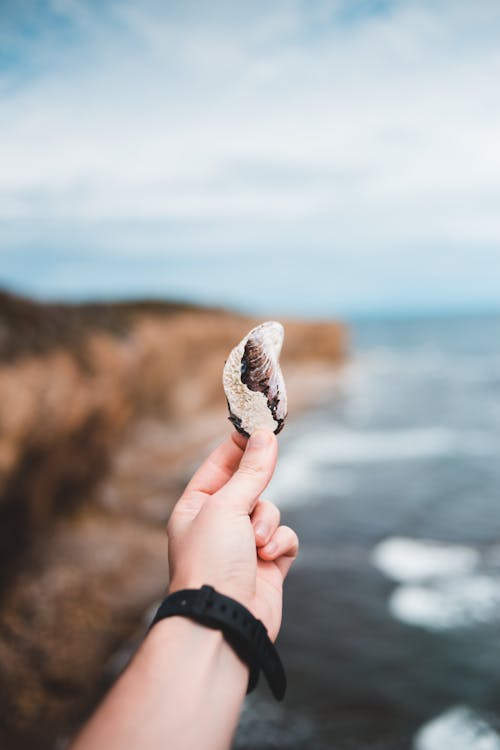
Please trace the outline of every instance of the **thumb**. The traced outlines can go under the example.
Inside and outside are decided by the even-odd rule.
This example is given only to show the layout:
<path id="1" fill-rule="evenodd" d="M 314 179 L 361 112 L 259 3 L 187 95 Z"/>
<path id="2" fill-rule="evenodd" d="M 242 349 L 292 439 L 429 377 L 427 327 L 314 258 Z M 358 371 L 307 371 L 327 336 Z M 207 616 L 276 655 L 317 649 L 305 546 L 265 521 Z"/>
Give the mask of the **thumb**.
<path id="1" fill-rule="evenodd" d="M 239 507 L 247 513 L 251 512 L 257 500 L 268 484 L 273 474 L 277 459 L 277 439 L 271 431 L 265 430 L 257 430 L 249 439 L 237 470 L 230 479 L 216 494 L 219 501 L 229 503 L 234 507 Z"/>

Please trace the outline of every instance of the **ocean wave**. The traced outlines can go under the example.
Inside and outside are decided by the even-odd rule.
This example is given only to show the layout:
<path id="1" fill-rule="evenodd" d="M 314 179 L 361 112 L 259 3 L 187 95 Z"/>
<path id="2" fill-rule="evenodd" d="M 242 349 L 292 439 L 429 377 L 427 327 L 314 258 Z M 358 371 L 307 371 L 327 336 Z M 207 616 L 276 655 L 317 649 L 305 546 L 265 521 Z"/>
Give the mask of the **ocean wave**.
<path id="1" fill-rule="evenodd" d="M 375 567 L 391 579 L 400 582 L 389 597 L 388 608 L 393 617 L 403 623 L 435 631 L 474 626 L 500 620 L 500 577 L 484 571 L 485 565 L 492 566 L 493 556 L 487 550 L 484 561 L 478 551 L 470 546 L 447 544 L 433 540 L 392 537 L 381 542 L 372 550 L 371 560 Z"/>
<path id="2" fill-rule="evenodd" d="M 414 740 L 414 750 L 500 750 L 500 737 L 486 721 L 477 713 L 467 706 L 454 706 L 430 721 L 419 730 Z"/>
<path id="3" fill-rule="evenodd" d="M 349 374 L 363 378 L 367 376 L 399 376 L 438 377 L 465 384 L 480 384 L 498 381 L 500 377 L 500 355 L 491 353 L 471 355 L 449 353 L 433 347 L 424 347 L 400 351 L 390 348 L 376 347 L 358 354 L 351 360 Z"/>
<path id="4" fill-rule="evenodd" d="M 487 431 L 459 431 L 447 428 L 437 427 L 385 430 L 356 430 L 338 427 L 327 429 L 321 427 L 313 432 L 301 436 L 294 441 L 292 451 L 295 457 L 302 461 L 306 460 L 321 464 L 349 464 L 405 461 L 425 458 L 442 457 L 457 454 L 487 454 L 497 452 L 494 437 Z"/>
<path id="5" fill-rule="evenodd" d="M 338 427 L 326 427 L 322 425 L 309 430 L 286 445 L 283 452 L 267 494 L 281 504 L 294 505 L 299 500 L 313 503 L 325 495 L 325 487 L 329 494 L 343 496 L 353 493 L 357 475 L 347 467 L 356 467 L 360 465 L 401 462 L 467 455 L 472 456 L 496 454 L 496 441 L 488 431 L 459 431 L 438 427 L 397 430 L 356 430 Z"/>
<path id="6" fill-rule="evenodd" d="M 421 627 L 431 630 L 445 630 L 472 626 L 500 620 L 500 580 L 486 575 L 471 575 L 469 576 L 457 576 L 447 579 L 437 579 L 425 585 L 405 584 L 397 587 L 391 594 L 388 604 L 391 614 L 398 620 L 407 624 Z"/>
<path id="7" fill-rule="evenodd" d="M 466 546 L 445 544 L 434 540 L 408 538 L 404 537 L 391 537 L 380 542 L 373 550 L 371 559 L 375 567 L 391 579 L 401 582 L 414 582 L 442 576 L 470 573 L 479 565 L 480 555 L 474 548 Z"/>
<path id="8" fill-rule="evenodd" d="M 266 497 L 282 507 L 303 504 L 313 505 L 324 497 L 326 491 L 333 496 L 342 496 L 350 494 L 354 488 L 354 478 L 351 472 L 341 469 L 329 474 L 327 485 L 321 467 L 316 458 L 293 450 L 283 455 L 279 462 L 275 473 L 266 493 Z"/>

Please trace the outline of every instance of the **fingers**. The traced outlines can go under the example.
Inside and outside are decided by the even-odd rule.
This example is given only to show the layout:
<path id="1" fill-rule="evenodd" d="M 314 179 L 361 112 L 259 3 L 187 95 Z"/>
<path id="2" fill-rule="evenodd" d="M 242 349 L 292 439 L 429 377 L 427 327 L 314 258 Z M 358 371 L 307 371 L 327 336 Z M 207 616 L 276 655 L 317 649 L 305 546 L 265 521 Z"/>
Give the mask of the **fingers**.
<path id="1" fill-rule="evenodd" d="M 222 487 L 234 473 L 238 467 L 245 448 L 246 439 L 235 432 L 215 449 L 205 460 L 197 470 L 188 484 L 183 494 L 184 496 L 196 493 L 212 494 Z"/>
<path id="2" fill-rule="evenodd" d="M 299 545 L 299 541 L 296 533 L 290 528 L 286 526 L 280 526 L 275 532 L 268 543 L 265 546 L 258 548 L 258 555 L 262 560 L 269 561 L 274 561 L 279 568 L 283 578 L 285 578 L 290 568 L 298 553 Z"/>
<path id="3" fill-rule="evenodd" d="M 277 457 L 277 441 L 275 435 L 267 430 L 257 430 L 249 439 L 237 470 L 227 482 L 217 493 L 218 502 L 225 502 L 239 508 L 247 513 L 251 513 L 257 500 L 269 482 L 275 469 Z"/>
<path id="4" fill-rule="evenodd" d="M 247 439 L 235 432 L 221 444 L 208 456 L 195 473 L 175 506 L 170 518 L 169 527 L 172 530 L 182 524 L 189 523 L 197 514 L 206 498 L 222 487 L 238 468 Z"/>
<path id="5" fill-rule="evenodd" d="M 234 431 L 231 436 L 232 439 L 238 447 L 239 446 L 244 452 L 247 442 L 248 442 L 248 438 L 242 434 L 236 431 Z"/>
<path id="6" fill-rule="evenodd" d="M 255 539 L 257 547 L 261 547 L 268 543 L 272 536 L 279 526 L 280 520 L 280 510 L 272 503 L 265 500 L 259 500 L 256 505 L 252 515 L 252 524 L 254 528 Z"/>

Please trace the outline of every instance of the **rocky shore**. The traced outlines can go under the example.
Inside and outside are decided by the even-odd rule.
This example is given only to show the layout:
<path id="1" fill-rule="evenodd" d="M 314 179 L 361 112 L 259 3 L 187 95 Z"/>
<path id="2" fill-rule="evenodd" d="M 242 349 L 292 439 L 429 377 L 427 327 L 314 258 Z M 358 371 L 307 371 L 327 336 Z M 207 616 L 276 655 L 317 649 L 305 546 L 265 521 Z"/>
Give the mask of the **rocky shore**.
<path id="1" fill-rule="evenodd" d="M 223 362 L 231 347 L 259 320 L 224 311 L 171 303 L 147 302 L 48 306 L 0 292 L 0 746 L 6 750 L 62 747 L 122 666 L 123 646 L 144 630 L 144 612 L 161 597 L 168 579 L 164 527 L 172 506 L 199 455 L 230 430 L 220 379 Z M 346 331 L 339 323 L 284 321 L 287 331 L 282 365 L 289 388 L 291 414 L 309 404 L 334 378 L 334 370 L 346 355 Z"/>

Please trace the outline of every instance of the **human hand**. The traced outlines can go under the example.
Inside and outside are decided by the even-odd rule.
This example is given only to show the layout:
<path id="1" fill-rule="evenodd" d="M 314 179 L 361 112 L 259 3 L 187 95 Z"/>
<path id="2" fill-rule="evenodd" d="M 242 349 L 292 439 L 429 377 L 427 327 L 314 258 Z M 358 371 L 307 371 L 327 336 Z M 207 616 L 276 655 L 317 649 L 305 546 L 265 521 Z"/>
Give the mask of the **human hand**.
<path id="1" fill-rule="evenodd" d="M 270 431 L 258 430 L 248 440 L 236 433 L 214 450 L 194 475 L 172 512 L 167 528 L 169 544 L 170 592 L 185 588 L 198 588 L 204 584 L 212 585 L 218 591 L 239 601 L 264 623 L 272 640 L 276 639 L 281 623 L 283 582 L 298 551 L 298 537 L 292 529 L 280 525 L 280 515 L 276 505 L 259 498 L 273 475 L 277 458 L 277 439 Z"/>

